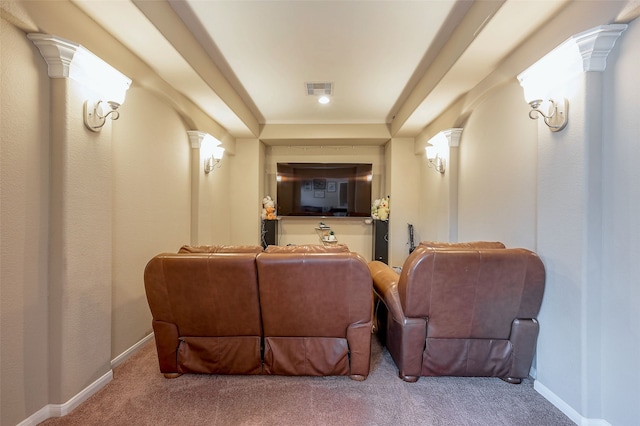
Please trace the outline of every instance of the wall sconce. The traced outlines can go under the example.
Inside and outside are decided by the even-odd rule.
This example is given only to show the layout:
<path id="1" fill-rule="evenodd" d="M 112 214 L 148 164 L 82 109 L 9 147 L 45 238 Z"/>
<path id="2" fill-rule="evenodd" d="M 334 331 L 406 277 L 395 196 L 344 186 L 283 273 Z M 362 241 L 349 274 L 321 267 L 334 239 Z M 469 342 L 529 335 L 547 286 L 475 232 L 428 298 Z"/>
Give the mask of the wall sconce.
<path id="1" fill-rule="evenodd" d="M 92 99 L 86 100 L 84 104 L 84 124 L 90 131 L 99 132 L 106 123 L 107 118 L 117 120 L 120 115 L 118 109 L 124 102 L 126 93 L 130 86 L 131 80 L 89 51 L 81 47 L 74 56 L 74 62 L 70 70 L 70 77 L 82 82 L 92 88 L 98 95 L 98 100 Z"/>
<path id="2" fill-rule="evenodd" d="M 224 153 L 224 148 L 220 146 L 215 146 L 212 150 L 212 154 L 205 159 L 205 164 L 204 166 L 205 174 L 207 174 L 214 170 L 216 167 L 220 168 L 220 162 L 223 157 Z"/>
<path id="3" fill-rule="evenodd" d="M 445 160 L 440 155 L 436 146 L 430 145 L 425 148 L 426 154 L 428 161 L 428 166 L 434 168 L 437 172 L 441 173 L 445 173 Z"/>
<path id="4" fill-rule="evenodd" d="M 223 157 L 225 149 L 221 145 L 220 141 L 208 133 L 199 131 L 188 131 L 188 133 L 192 148 L 200 150 L 200 158 L 204 160 L 204 171 L 206 175 L 213 171 L 216 167 L 220 168 L 220 162 Z"/>
<path id="5" fill-rule="evenodd" d="M 545 124 L 552 132 L 558 132 L 565 128 L 568 122 L 568 101 L 563 97 L 557 96 L 566 85 L 567 81 L 580 71 L 582 58 L 579 51 L 573 42 L 565 42 L 516 77 L 523 88 L 525 101 L 533 108 L 529 111 L 529 117 L 534 120 L 542 117 Z"/>
<path id="6" fill-rule="evenodd" d="M 53 35 L 36 33 L 26 35 L 39 49 L 48 66 L 48 75 L 52 78 L 70 78 L 84 85 L 94 95 L 94 100 L 87 100 L 84 104 L 84 125 L 93 132 L 99 132 L 105 124 L 108 117 L 116 121 L 119 117 L 118 109 L 125 99 L 126 93 L 131 84 L 131 80 L 106 62 L 79 44 Z M 108 104 L 108 109 L 105 114 L 104 110 Z"/>
<path id="7" fill-rule="evenodd" d="M 446 169 L 446 160 L 449 156 L 449 148 L 459 146 L 459 141 L 463 128 L 451 128 L 441 131 L 430 139 L 429 139 L 428 144 L 425 148 L 426 156 L 428 160 L 428 167 L 432 168 L 437 172 L 444 174 Z"/>
<path id="8" fill-rule="evenodd" d="M 99 132 L 106 123 L 107 118 L 113 120 L 117 120 L 120 116 L 118 109 L 125 100 L 126 93 L 132 81 L 106 64 L 99 64 L 92 64 L 91 77 L 94 81 L 94 85 L 100 85 L 101 99 L 96 101 L 92 100 L 85 101 L 84 106 L 84 123 L 87 128 L 95 132 Z M 83 70 L 86 74 L 87 69 Z"/>
<path id="9" fill-rule="evenodd" d="M 542 116 L 545 123 L 551 131 L 557 132 L 565 128 L 568 122 L 568 102 L 564 97 L 548 96 L 553 93 L 555 95 L 570 84 L 567 84 L 580 73 L 591 71 L 604 71 L 607 57 L 620 35 L 628 27 L 624 24 L 613 24 L 599 26 L 575 35 L 571 37 L 520 74 L 517 77 L 524 90 L 525 100 L 531 105 L 532 109 L 529 113 L 530 119 L 536 119 Z M 545 104 L 544 100 L 548 100 L 548 113 L 543 113 L 540 108 Z"/>

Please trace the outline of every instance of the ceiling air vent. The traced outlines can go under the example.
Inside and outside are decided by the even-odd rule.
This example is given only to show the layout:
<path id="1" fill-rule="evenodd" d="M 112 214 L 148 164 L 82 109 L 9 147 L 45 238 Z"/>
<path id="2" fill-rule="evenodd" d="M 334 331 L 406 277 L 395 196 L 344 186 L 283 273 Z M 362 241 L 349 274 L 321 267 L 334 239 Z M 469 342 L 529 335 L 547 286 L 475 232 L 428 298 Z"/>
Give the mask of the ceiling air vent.
<path id="1" fill-rule="evenodd" d="M 307 95 L 311 95 L 320 96 L 325 95 L 329 96 L 333 94 L 332 93 L 333 83 L 327 82 L 323 82 L 317 83 L 305 83 Z"/>

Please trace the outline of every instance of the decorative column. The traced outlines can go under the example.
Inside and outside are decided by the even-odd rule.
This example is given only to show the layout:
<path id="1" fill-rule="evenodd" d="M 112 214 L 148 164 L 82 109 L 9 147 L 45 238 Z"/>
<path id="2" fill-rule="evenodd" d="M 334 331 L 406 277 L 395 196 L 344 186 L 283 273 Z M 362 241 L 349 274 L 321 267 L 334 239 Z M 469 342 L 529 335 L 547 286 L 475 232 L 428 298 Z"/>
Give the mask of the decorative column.
<path id="1" fill-rule="evenodd" d="M 537 251 L 545 263 L 547 274 L 545 294 L 539 318 L 541 325 L 537 354 L 537 374 L 536 389 L 557 405 L 567 404 L 571 407 L 579 407 L 577 415 L 593 419 L 602 417 L 601 397 L 601 362 L 602 220 L 602 149 L 604 143 L 602 133 L 602 72 L 606 67 L 606 58 L 627 25 L 604 25 L 575 35 L 535 64 L 518 77 L 526 92 L 531 85 L 541 87 L 547 96 L 541 100 L 551 99 L 564 103 L 563 97 L 567 99 L 567 123 L 564 129 L 551 128 L 540 118 L 538 128 Z"/>
<path id="2" fill-rule="evenodd" d="M 207 134 L 199 131 L 187 131 L 192 150 L 191 153 L 191 227 L 190 244 L 195 246 L 199 245 L 200 216 L 201 184 L 201 180 L 204 176 L 203 160 L 201 162 L 201 152 L 202 142 Z"/>
<path id="3" fill-rule="evenodd" d="M 103 132 L 90 131 L 83 123 L 84 102 L 91 99 L 106 99 L 104 89 L 112 80 L 108 76 L 104 81 L 96 76 L 118 75 L 127 88 L 130 81 L 104 62 L 77 44 L 57 37 L 44 34 L 27 35 L 39 49 L 48 66 L 51 88 L 51 166 L 50 199 L 51 205 L 49 263 L 49 390 L 52 403 L 62 404 L 59 412 L 53 415 L 64 415 L 82 401 L 64 404 L 80 392 L 94 392 L 111 379 L 111 332 L 112 240 L 112 179 L 111 126 L 108 119 Z"/>
<path id="4" fill-rule="evenodd" d="M 436 186 L 432 192 L 436 194 L 433 201 L 436 211 L 435 215 L 437 222 L 435 240 L 442 241 L 457 242 L 458 236 L 458 196 L 459 162 L 459 144 L 463 128 L 450 128 L 441 131 L 430 139 L 425 149 L 429 168 L 440 173 L 440 178 L 431 183 Z"/>
<path id="5" fill-rule="evenodd" d="M 213 222 L 214 196 L 211 183 L 207 184 L 206 180 L 218 166 L 224 152 L 219 140 L 204 131 L 187 131 L 192 150 L 191 159 L 191 245 L 212 244 Z"/>

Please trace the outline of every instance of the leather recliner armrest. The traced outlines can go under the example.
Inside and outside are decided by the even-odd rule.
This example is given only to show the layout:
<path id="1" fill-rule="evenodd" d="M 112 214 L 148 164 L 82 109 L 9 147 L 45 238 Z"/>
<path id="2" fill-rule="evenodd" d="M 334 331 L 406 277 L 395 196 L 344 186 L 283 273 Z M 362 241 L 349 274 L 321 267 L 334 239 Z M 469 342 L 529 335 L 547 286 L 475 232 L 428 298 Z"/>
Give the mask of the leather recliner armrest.
<path id="1" fill-rule="evenodd" d="M 401 276 L 387 265 L 378 261 L 373 261 L 368 264 L 374 286 L 374 291 L 382 300 L 389 314 L 388 326 L 389 330 L 385 344 L 398 368 L 398 375 L 407 382 L 415 382 L 421 374 L 422 358 L 426 335 L 427 318 L 407 318 L 404 313 L 398 291 L 398 282 Z"/>
<path id="2" fill-rule="evenodd" d="M 398 293 L 397 286 L 399 278 L 399 274 L 383 262 L 377 261 L 371 261 L 368 265 L 372 277 L 374 289 L 376 293 L 383 301 L 394 319 L 400 322 L 405 318 L 404 314 Z"/>

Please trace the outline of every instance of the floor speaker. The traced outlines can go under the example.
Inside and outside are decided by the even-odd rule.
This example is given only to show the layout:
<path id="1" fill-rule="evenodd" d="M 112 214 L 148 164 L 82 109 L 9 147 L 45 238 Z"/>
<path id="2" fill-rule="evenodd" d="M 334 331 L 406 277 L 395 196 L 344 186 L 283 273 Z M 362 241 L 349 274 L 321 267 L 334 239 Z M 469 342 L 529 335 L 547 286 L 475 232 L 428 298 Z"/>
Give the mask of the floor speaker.
<path id="1" fill-rule="evenodd" d="M 388 239 L 389 221 L 375 220 L 373 222 L 373 245 L 372 243 L 373 251 L 373 260 L 381 261 L 388 264 Z"/>
<path id="2" fill-rule="evenodd" d="M 262 247 L 265 248 L 269 245 L 278 245 L 278 220 L 262 220 Z"/>

